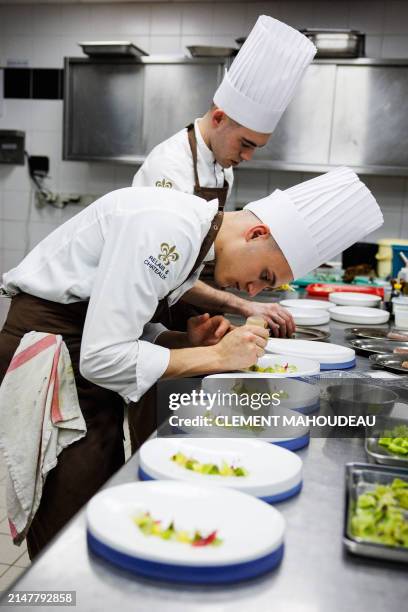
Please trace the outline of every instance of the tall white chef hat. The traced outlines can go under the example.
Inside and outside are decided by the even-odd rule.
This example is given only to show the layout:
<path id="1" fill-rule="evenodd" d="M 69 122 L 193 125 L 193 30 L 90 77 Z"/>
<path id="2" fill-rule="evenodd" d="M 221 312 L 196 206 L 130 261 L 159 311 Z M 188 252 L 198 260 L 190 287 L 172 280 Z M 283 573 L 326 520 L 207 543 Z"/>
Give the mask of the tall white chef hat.
<path id="1" fill-rule="evenodd" d="M 274 129 L 293 96 L 295 88 L 316 53 L 316 49 L 309 39 L 291 27 L 271 17 L 263 15 L 258 18 L 255 25 L 225 76 L 214 96 L 214 103 L 223 110 L 228 116 L 248 129 L 263 133 L 271 133 Z"/>
<path id="2" fill-rule="evenodd" d="M 299 278 L 335 256 L 383 224 L 383 216 L 375 199 L 369 190 L 352 170 L 346 167 L 341 167 L 283 191 L 277 190 L 267 197 L 248 204 L 245 208 L 253 213 L 264 223 L 269 226 L 271 233 L 287 260 L 295 279 Z"/>

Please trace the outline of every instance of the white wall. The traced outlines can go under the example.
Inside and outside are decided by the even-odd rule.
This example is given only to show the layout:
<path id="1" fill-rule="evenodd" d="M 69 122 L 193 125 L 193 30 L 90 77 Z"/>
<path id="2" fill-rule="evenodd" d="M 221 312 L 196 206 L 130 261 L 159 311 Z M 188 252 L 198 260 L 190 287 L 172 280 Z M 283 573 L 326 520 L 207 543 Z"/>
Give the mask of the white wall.
<path id="1" fill-rule="evenodd" d="M 355 1 L 300 1 L 286 0 L 265 2 L 223 2 L 107 4 L 70 4 L 0 5 L 0 65 L 27 60 L 32 67 L 62 67 L 64 55 L 82 55 L 76 41 L 87 39 L 130 39 L 150 53 L 183 53 L 186 45 L 194 43 L 231 45 L 236 37 L 247 33 L 259 14 L 267 13 L 297 27 L 349 27 L 361 29 L 367 33 L 367 55 L 373 57 L 408 57 L 408 2 L 379 0 Z M 53 190 L 66 193 L 100 194 L 130 184 L 134 169 L 110 164 L 62 162 L 62 101 L 20 100 L 6 99 L 3 105 L 0 128 L 26 130 L 26 148 L 33 155 L 49 155 L 51 166 L 51 186 Z M 33 204 L 26 167 L 0 166 L 0 272 L 8 269 L 17 263 L 27 251 L 54 228 L 78 210 L 73 204 L 62 211 L 49 208 L 38 210 Z M 373 237 L 408 237 L 408 179 L 388 177 L 362 177 L 373 190 L 385 213 L 385 226 Z M 238 171 L 233 201 L 240 203 L 262 197 L 276 187 L 286 187 L 312 176 L 308 174 L 258 171 Z"/>

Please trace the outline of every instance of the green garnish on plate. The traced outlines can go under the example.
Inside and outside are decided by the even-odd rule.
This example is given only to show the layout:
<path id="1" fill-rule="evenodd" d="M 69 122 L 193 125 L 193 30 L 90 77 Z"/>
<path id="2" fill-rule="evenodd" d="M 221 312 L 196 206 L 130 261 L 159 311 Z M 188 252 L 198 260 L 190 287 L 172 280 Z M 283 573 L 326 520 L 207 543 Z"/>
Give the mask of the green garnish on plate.
<path id="1" fill-rule="evenodd" d="M 171 457 L 171 460 L 180 466 L 188 470 L 194 471 L 194 472 L 207 475 L 214 475 L 230 477 L 243 477 L 248 476 L 248 471 L 242 467 L 236 467 L 228 465 L 224 460 L 220 466 L 214 463 L 202 463 L 195 459 L 187 456 L 180 452 L 178 452 Z"/>
<path id="2" fill-rule="evenodd" d="M 198 531 L 190 532 L 186 530 L 177 530 L 172 520 L 168 526 L 163 526 L 160 520 L 155 520 L 149 512 L 144 512 L 132 518 L 134 523 L 145 536 L 154 536 L 164 540 L 169 540 L 190 545 L 194 547 L 217 546 L 221 545 L 223 541 L 217 537 L 217 530 L 212 531 L 209 535 L 205 536 Z"/>
<path id="3" fill-rule="evenodd" d="M 390 453 L 399 455 L 408 459 L 408 426 L 404 425 L 400 425 L 390 430 L 384 431 L 383 436 L 378 439 L 378 444 L 385 447 Z"/>
<path id="4" fill-rule="evenodd" d="M 359 495 L 351 520 L 351 532 L 353 536 L 358 537 L 369 542 L 378 543 L 390 546 L 396 546 L 408 548 L 408 521 L 405 514 L 408 509 L 408 482 L 397 478 L 393 480 L 392 485 L 377 485 L 374 490 Z"/>
<path id="5" fill-rule="evenodd" d="M 256 365 L 250 366 L 249 371 L 255 372 L 266 373 L 276 373 L 280 374 L 291 373 L 297 372 L 298 370 L 297 366 L 286 363 L 285 365 L 277 364 L 273 364 L 275 365 L 267 367 L 263 367 Z"/>

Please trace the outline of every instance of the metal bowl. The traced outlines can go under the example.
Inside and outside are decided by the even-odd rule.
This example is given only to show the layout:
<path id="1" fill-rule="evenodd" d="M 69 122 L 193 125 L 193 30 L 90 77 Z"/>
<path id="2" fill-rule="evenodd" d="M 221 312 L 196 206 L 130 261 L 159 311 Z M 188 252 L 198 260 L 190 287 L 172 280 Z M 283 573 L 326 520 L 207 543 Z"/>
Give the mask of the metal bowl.
<path id="1" fill-rule="evenodd" d="M 389 415 L 393 408 L 395 402 L 398 398 L 397 393 L 383 387 L 360 382 L 361 381 L 343 382 L 341 384 L 331 385 L 327 388 L 329 403 L 335 413 L 347 416 Z"/>

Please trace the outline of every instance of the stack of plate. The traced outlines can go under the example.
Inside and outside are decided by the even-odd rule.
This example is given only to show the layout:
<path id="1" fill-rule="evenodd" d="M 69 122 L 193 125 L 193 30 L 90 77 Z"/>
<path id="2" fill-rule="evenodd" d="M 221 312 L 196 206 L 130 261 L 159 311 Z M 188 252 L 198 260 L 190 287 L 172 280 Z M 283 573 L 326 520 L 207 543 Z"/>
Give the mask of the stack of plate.
<path id="1" fill-rule="evenodd" d="M 283 555 L 284 519 L 277 510 L 256 498 L 228 488 L 199 486 L 182 482 L 162 482 L 158 481 L 126 484 L 104 490 L 91 499 L 87 508 L 87 526 L 88 546 L 96 554 L 120 567 L 146 577 L 174 582 L 185 582 L 199 584 L 233 583 L 248 579 L 268 572 L 279 564 Z M 134 521 L 147 512 L 163 532 L 172 524 L 171 537 L 163 538 L 157 535 L 146 535 Z M 197 531 L 202 538 L 217 538 L 218 545 L 192 545 L 191 539 Z"/>
<path id="2" fill-rule="evenodd" d="M 306 356 L 320 362 L 320 370 L 343 369 L 351 368 L 355 366 L 355 350 L 335 344 L 322 343 L 318 343 L 305 340 L 295 340 L 289 339 L 269 338 L 266 349 L 270 353 L 284 353 L 286 357 L 291 356 L 290 359 L 304 357 Z"/>
<path id="3" fill-rule="evenodd" d="M 330 313 L 326 310 L 295 308 L 288 308 L 288 310 L 292 316 L 296 325 L 305 326 L 311 326 L 324 325 L 330 322 Z"/>
<path id="4" fill-rule="evenodd" d="M 322 300 L 306 299 L 287 299 L 280 302 L 283 307 L 288 308 L 300 309 L 315 310 L 329 310 L 332 305 L 327 301 Z"/>
<path id="5" fill-rule="evenodd" d="M 189 439 L 157 438 L 146 442 L 140 449 L 139 478 L 143 480 L 181 480 L 191 484 L 232 488 L 256 497 L 268 503 L 278 503 L 299 493 L 302 483 L 302 461 L 296 454 L 278 446 L 255 440 L 214 438 L 210 439 L 188 438 Z M 242 468 L 248 473 L 244 476 L 225 476 L 201 473 L 184 467 L 173 461 L 172 457 L 179 453 L 202 464 L 224 465 Z"/>

